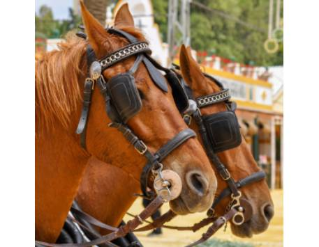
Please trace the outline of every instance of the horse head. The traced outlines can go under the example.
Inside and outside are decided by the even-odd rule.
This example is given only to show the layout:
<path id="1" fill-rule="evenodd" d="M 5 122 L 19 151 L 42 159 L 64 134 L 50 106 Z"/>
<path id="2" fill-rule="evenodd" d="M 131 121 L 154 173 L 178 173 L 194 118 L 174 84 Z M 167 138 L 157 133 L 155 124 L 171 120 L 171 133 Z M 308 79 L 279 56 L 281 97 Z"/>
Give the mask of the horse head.
<path id="1" fill-rule="evenodd" d="M 241 201 L 247 205 L 246 212 L 250 211 L 248 216 L 244 223 L 240 224 L 231 223 L 231 228 L 234 234 L 241 237 L 250 237 L 254 234 L 260 233 L 266 230 L 270 221 L 274 214 L 273 204 L 267 184 L 265 179 L 255 179 L 259 176 L 264 177 L 252 155 L 249 147 L 244 138 L 226 150 L 222 150 L 217 153 L 218 158 L 228 171 L 223 177 L 217 175 L 218 182 L 218 186 L 216 194 L 217 199 L 222 192 L 229 189 L 227 181 L 231 176 L 235 182 L 247 178 L 257 180 L 251 184 L 239 189 L 241 193 Z M 196 61 L 192 58 L 190 47 L 186 48 L 182 45 L 180 55 L 180 63 L 182 75 L 187 84 L 192 89 L 193 99 L 203 99 L 204 96 L 211 95 L 216 95 L 221 89 L 214 79 L 204 75 Z M 200 109 L 202 119 L 208 119 L 207 117 L 215 115 L 222 112 L 227 112 L 230 108 L 234 107 L 231 111 L 235 111 L 235 105 L 229 104 L 221 100 L 214 104 L 208 104 Z M 231 200 L 229 195 L 216 204 L 214 210 L 217 215 L 223 215 L 226 208 L 230 206 Z M 192 120 L 191 129 L 198 129 L 198 127 Z M 222 173 L 216 169 L 216 164 L 211 164 L 216 173 Z M 239 126 L 237 126 L 239 136 L 235 142 L 240 140 Z M 228 96 L 225 90 L 226 95 L 219 94 L 218 97 Z M 228 122 L 220 122 L 226 125 L 230 123 Z M 216 136 L 220 133 L 212 133 Z M 236 117 L 232 119 L 237 122 Z M 222 119 L 217 120 L 222 121 Z"/>
<path id="2" fill-rule="evenodd" d="M 187 128 L 175 104 L 171 86 L 162 74 L 157 72 L 155 77 L 150 67 L 150 63 L 146 61 L 146 54 L 136 54 L 111 65 L 102 70 L 103 86 L 111 99 L 103 96 L 98 90 L 94 90 L 91 101 L 92 102 L 86 132 L 86 147 L 88 152 L 102 161 L 121 167 L 135 178 L 139 179 L 146 161 L 143 155 L 146 150 L 153 154 L 176 136 Z M 216 188 L 216 178 L 208 159 L 198 140 L 192 137 L 186 140 L 179 146 L 170 152 L 162 162 L 163 169 L 172 170 L 178 174 L 182 182 L 182 191 L 178 198 L 170 202 L 172 210 L 178 214 L 184 214 L 202 211 L 208 208 L 213 199 Z M 87 10 L 81 1 L 82 16 L 89 44 L 92 48 L 98 61 L 108 61 L 106 57 L 112 59 L 112 53 L 114 59 L 124 54 L 131 41 L 121 35 L 124 32 L 137 42 L 145 42 L 144 36 L 134 28 L 134 21 L 126 3 L 119 10 L 115 18 L 114 29 L 106 30 Z M 132 144 L 125 139 L 126 131 L 130 131 L 137 138 L 141 140 L 145 149 L 137 153 Z M 114 125 L 118 128 L 109 128 Z M 104 113 L 106 107 L 108 114 Z M 123 53 L 115 53 L 119 50 Z M 120 131 L 124 132 L 123 136 Z"/>

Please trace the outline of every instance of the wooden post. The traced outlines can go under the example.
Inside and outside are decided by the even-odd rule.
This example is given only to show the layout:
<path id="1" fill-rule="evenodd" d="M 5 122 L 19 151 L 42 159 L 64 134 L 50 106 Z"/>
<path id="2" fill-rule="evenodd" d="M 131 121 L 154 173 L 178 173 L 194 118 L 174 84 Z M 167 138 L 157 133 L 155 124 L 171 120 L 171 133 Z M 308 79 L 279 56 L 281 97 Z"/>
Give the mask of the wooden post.
<path id="1" fill-rule="evenodd" d="M 277 117 L 272 117 L 271 120 L 271 185 L 271 189 L 275 189 L 276 175 L 276 131 L 275 126 L 276 128 L 275 118 Z"/>

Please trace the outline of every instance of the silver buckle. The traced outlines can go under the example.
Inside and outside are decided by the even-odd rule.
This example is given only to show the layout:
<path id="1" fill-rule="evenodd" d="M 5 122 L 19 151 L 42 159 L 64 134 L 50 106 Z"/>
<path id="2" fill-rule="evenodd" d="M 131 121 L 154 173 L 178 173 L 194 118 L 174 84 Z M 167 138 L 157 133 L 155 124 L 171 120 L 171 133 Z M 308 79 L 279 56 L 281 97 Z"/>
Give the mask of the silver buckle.
<path id="1" fill-rule="evenodd" d="M 207 212 L 207 216 L 210 218 L 216 217 L 215 216 L 215 210 L 213 208 L 209 208 Z"/>
<path id="2" fill-rule="evenodd" d="M 143 150 L 139 150 L 136 146 L 134 146 L 138 153 L 142 155 L 146 152 L 148 148 L 147 148 L 146 144 L 142 141 L 140 139 L 139 143 L 143 146 Z"/>
<path id="3" fill-rule="evenodd" d="M 95 80 L 91 78 L 90 79 L 89 77 L 85 79 L 85 81 L 89 81 L 92 82 L 92 90 L 94 90 Z"/>
<path id="4" fill-rule="evenodd" d="M 225 181 L 230 179 L 231 177 L 231 176 L 227 168 L 224 169 L 226 170 L 224 170 L 226 174 L 226 177 L 223 177 L 222 175 L 223 180 L 225 180 Z"/>

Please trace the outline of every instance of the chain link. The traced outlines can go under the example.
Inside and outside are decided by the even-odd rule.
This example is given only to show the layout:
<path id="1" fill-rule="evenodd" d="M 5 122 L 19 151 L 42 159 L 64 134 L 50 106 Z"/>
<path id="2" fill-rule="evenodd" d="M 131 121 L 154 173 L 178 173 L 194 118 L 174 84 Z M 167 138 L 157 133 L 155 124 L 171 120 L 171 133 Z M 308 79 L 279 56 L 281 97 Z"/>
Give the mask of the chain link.
<path id="1" fill-rule="evenodd" d="M 124 58 L 128 57 L 133 54 L 135 53 L 139 53 L 141 51 L 149 49 L 149 47 L 147 43 L 146 42 L 142 42 L 142 43 L 132 45 L 128 46 L 128 47 L 116 52 L 115 53 L 100 61 L 101 66 L 103 67 L 107 67 L 123 59 Z"/>

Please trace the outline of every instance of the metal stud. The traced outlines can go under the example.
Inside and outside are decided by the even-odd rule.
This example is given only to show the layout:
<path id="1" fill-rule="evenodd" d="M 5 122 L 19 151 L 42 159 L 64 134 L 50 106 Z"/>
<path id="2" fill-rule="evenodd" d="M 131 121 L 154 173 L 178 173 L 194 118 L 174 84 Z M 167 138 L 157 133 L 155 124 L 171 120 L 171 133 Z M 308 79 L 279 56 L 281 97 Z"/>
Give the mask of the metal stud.
<path id="1" fill-rule="evenodd" d="M 96 61 L 95 61 L 91 64 L 90 69 L 90 76 L 93 80 L 97 80 L 101 75 L 102 69 L 100 63 Z"/>

